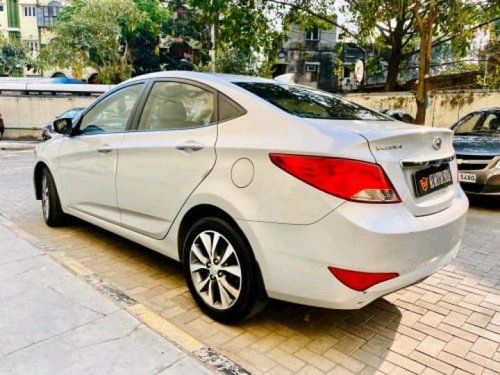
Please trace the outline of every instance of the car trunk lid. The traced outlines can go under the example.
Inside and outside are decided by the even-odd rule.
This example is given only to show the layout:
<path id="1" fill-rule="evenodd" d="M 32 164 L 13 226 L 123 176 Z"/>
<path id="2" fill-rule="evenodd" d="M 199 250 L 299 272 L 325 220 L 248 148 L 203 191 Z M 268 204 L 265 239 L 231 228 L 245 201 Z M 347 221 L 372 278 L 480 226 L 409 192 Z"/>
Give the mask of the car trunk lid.
<path id="1" fill-rule="evenodd" d="M 415 216 L 429 215 L 443 210 L 452 204 L 455 194 L 455 189 L 457 182 L 456 164 L 452 142 L 452 132 L 446 129 L 429 128 L 392 121 L 361 121 L 311 120 L 309 121 L 319 127 L 336 127 L 340 130 L 349 130 L 359 134 L 367 140 L 371 152 L 377 163 L 383 168 L 407 209 Z"/>

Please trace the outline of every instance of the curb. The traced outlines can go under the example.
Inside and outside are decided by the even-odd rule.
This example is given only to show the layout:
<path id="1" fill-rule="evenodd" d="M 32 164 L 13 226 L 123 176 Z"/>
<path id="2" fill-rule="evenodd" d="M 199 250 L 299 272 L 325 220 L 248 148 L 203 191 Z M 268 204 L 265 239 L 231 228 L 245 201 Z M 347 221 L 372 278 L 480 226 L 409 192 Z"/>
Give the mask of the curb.
<path id="1" fill-rule="evenodd" d="M 29 150 L 34 149 L 39 142 L 32 142 L 34 141 L 26 142 L 18 142 L 4 141 L 0 141 L 0 150 L 14 151 Z"/>
<path id="2" fill-rule="evenodd" d="M 77 277 L 91 286 L 102 294 L 111 299 L 129 313 L 155 332 L 205 365 L 209 369 L 223 374 L 244 375 L 251 375 L 251 372 L 245 369 L 217 351 L 207 346 L 188 333 L 163 318 L 116 287 L 102 279 L 91 270 L 79 262 L 43 242 L 0 215 L 0 223 L 12 230 L 25 240 L 64 267 Z"/>

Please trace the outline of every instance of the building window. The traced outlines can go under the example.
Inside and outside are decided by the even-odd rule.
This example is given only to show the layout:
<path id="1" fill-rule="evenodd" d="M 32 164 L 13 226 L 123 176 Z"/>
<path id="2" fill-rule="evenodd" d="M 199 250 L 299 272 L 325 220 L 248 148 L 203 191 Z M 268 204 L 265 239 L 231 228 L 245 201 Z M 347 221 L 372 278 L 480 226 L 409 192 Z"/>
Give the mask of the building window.
<path id="1" fill-rule="evenodd" d="M 0 4 L 0 12 L 3 12 L 4 10 L 4 5 L 2 4 Z"/>
<path id="2" fill-rule="evenodd" d="M 304 38 L 308 41 L 318 41 L 319 39 L 320 32 L 318 28 L 315 28 L 309 31 L 306 31 L 306 38 Z"/>
<path id="3" fill-rule="evenodd" d="M 39 45 L 38 41 L 37 41 L 30 40 L 26 41 L 26 44 L 31 53 L 37 53 L 39 50 Z"/>
<path id="4" fill-rule="evenodd" d="M 306 78 L 311 82 L 318 82 L 319 64 L 317 63 L 307 63 L 306 61 L 305 68 L 306 74 Z"/>
<path id="5" fill-rule="evenodd" d="M 40 28 L 47 28 L 51 26 L 57 18 L 59 11 L 62 6 L 61 2 L 56 1 L 52 1 L 46 6 L 39 6 L 37 14 L 37 26 Z"/>
<path id="6" fill-rule="evenodd" d="M 36 7 L 34 6 L 23 6 L 23 13 L 25 17 L 36 17 Z"/>

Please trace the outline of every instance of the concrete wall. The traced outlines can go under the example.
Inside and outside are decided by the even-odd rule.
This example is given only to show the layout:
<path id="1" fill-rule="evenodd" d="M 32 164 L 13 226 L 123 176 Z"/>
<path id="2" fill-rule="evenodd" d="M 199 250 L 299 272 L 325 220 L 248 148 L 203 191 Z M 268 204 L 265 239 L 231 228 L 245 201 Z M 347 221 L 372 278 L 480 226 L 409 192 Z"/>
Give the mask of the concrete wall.
<path id="1" fill-rule="evenodd" d="M 69 109 L 76 107 L 86 107 L 94 101 L 97 97 L 85 96 L 70 96 L 66 97 L 62 96 L 41 96 L 37 95 L 29 96 L 12 96 L 0 95 L 0 112 L 3 117 L 6 129 L 4 136 L 7 138 L 32 137 L 39 137 L 42 126 L 54 119 L 54 117 Z"/>
<path id="2" fill-rule="evenodd" d="M 437 91 L 430 94 L 429 99 L 425 125 L 436 127 L 448 127 L 461 117 L 471 111 L 487 107 L 500 107 L 500 90 L 491 91 L 481 90 L 462 90 L 458 91 Z M 400 109 L 406 111 L 415 117 L 417 109 L 414 94 L 405 92 L 391 92 L 387 93 L 367 93 L 346 94 L 345 97 L 350 100 L 373 109 Z"/>
<path id="3" fill-rule="evenodd" d="M 6 128 L 5 136 L 9 138 L 17 138 L 22 136 L 39 137 L 41 127 L 59 114 L 70 108 L 79 107 L 85 107 L 92 103 L 96 98 L 87 96 L 41 96 L 37 95 L 27 96 L 12 96 L 0 95 L 0 112 L 3 116 Z M 494 91 L 470 90 L 469 91 L 439 92 L 433 93 L 429 99 L 429 106 L 426 118 L 426 126 L 448 127 L 459 118 L 471 111 L 486 107 L 500 106 L 500 90 Z M 416 106 L 413 94 L 408 93 L 392 92 L 394 93 L 346 94 L 347 99 L 374 109 L 401 109 L 415 116 L 416 112 Z"/>

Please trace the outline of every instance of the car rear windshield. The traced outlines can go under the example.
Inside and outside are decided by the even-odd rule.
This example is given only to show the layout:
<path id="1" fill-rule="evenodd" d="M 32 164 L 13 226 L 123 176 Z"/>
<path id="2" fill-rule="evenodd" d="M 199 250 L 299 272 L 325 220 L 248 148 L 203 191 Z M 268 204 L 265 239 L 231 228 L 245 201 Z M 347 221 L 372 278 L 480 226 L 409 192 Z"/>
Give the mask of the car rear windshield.
<path id="1" fill-rule="evenodd" d="M 347 120 L 376 120 L 391 121 L 391 119 L 377 112 L 368 109 L 328 93 L 321 91 L 293 85 L 283 85 L 271 83 L 251 82 L 235 82 L 235 84 L 262 98 L 283 110 L 289 113 L 300 117 L 320 119 Z"/>

